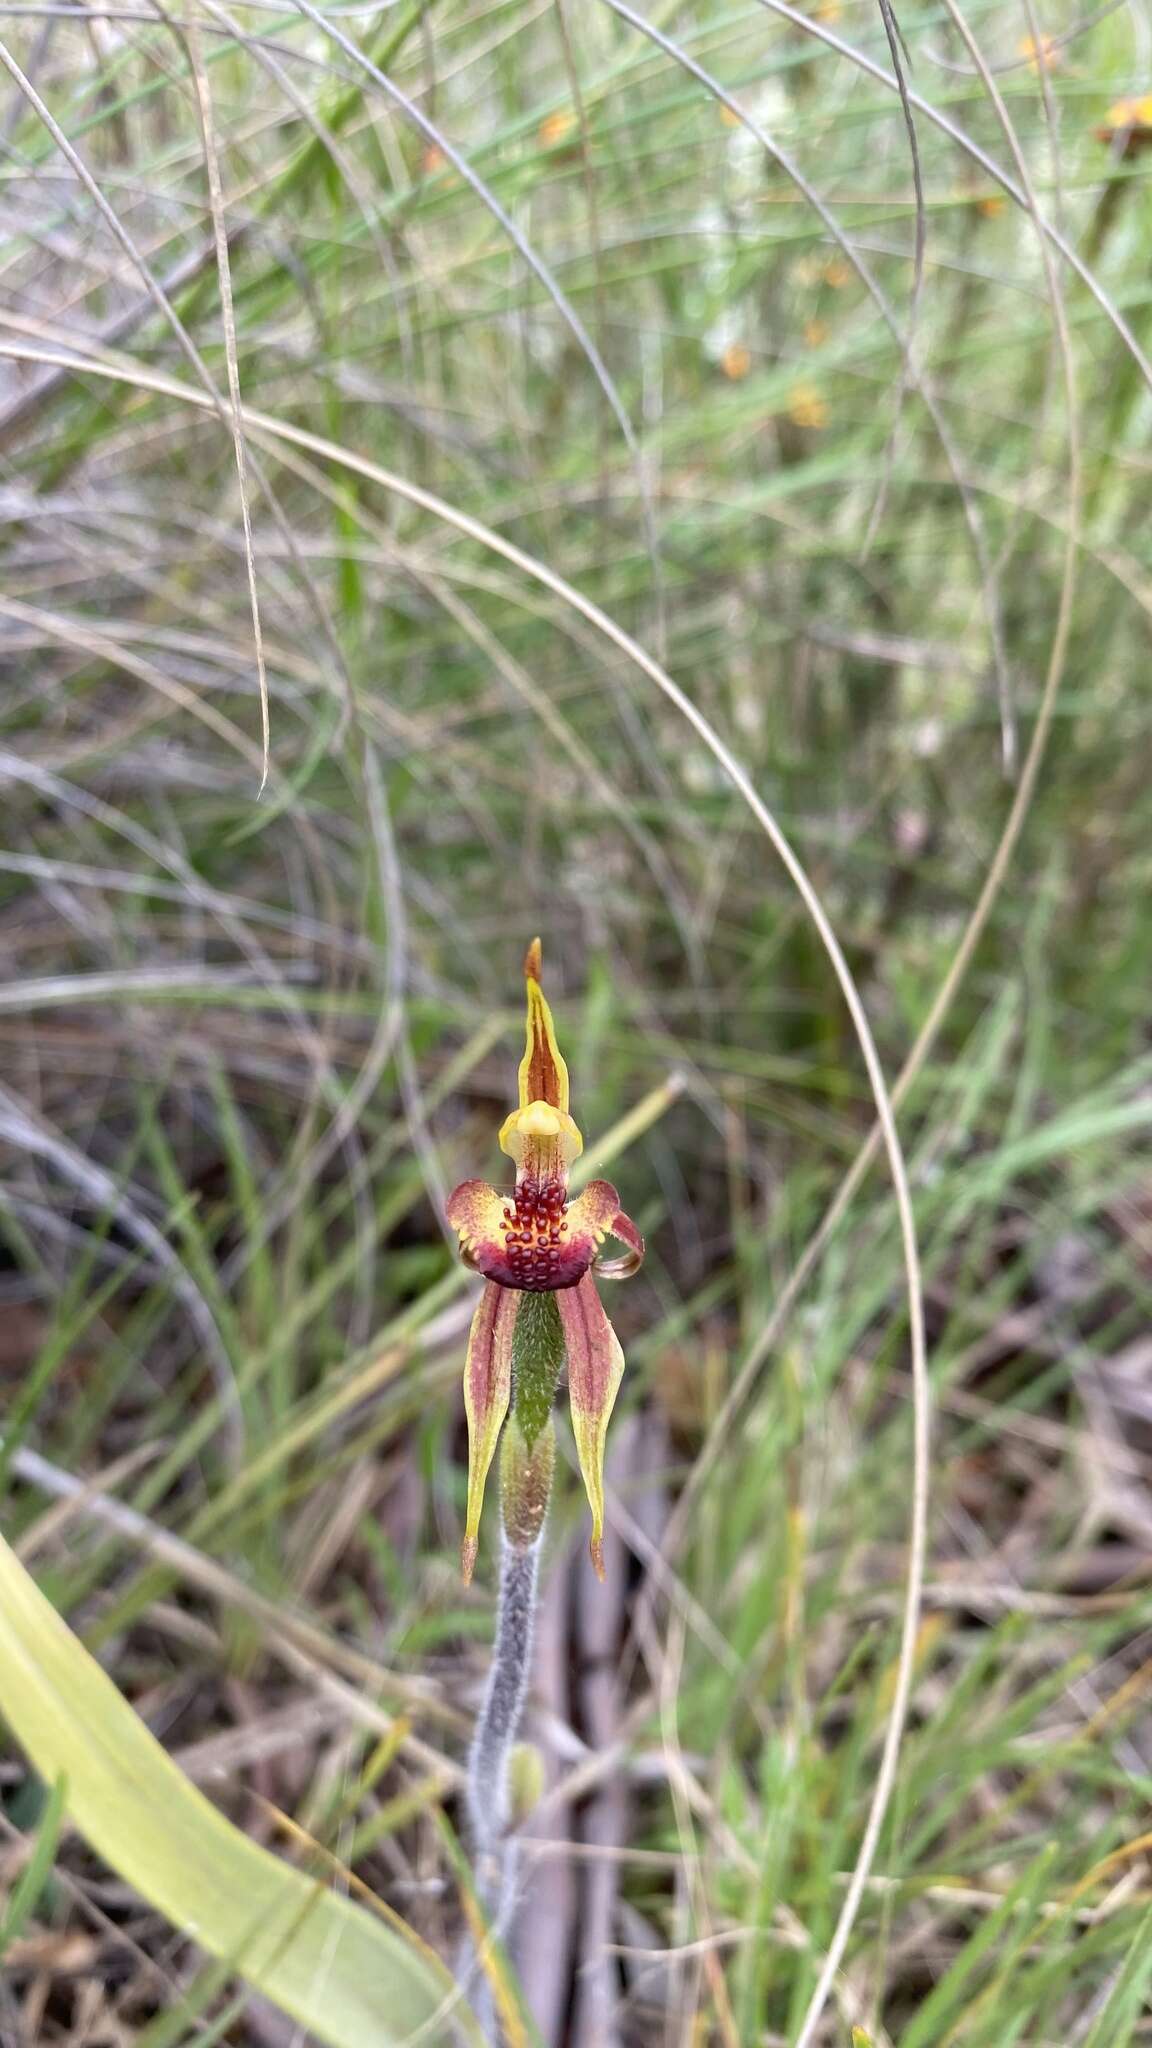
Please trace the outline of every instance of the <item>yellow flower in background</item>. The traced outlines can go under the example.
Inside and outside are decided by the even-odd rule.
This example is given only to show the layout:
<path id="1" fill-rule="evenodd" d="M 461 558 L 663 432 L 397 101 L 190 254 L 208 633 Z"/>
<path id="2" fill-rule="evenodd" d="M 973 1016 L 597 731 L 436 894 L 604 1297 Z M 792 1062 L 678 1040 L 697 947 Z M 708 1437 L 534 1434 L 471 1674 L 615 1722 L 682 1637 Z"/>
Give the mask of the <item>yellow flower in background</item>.
<path id="1" fill-rule="evenodd" d="M 821 429 L 827 424 L 829 413 L 827 402 L 818 390 L 812 385 L 802 384 L 795 387 L 789 396 L 787 408 L 788 416 L 794 425 L 802 428 Z"/>
<path id="2" fill-rule="evenodd" d="M 1107 144 L 1119 143 L 1121 156 L 1126 156 L 1146 150 L 1152 143 L 1152 94 L 1122 99 L 1109 108 L 1104 124 L 1096 130 L 1096 139 Z"/>
<path id="3" fill-rule="evenodd" d="M 806 322 L 803 330 L 805 341 L 809 347 L 816 349 L 822 347 L 828 338 L 828 329 L 825 322 L 817 318 L 813 318 Z"/>
<path id="4" fill-rule="evenodd" d="M 1027 61 L 1027 68 L 1034 73 L 1038 73 L 1042 65 L 1045 71 L 1050 71 L 1058 67 L 1060 60 L 1060 47 L 1054 38 L 1043 34 L 1038 40 L 1029 35 L 1021 39 L 1017 46 L 1019 55 Z"/>
<path id="5" fill-rule="evenodd" d="M 472 1319 L 463 1384 L 469 1435 L 469 1479 L 462 1563 L 465 1580 L 472 1578 L 486 1478 L 512 1398 L 513 1341 L 518 1315 L 526 1294 L 555 1294 L 568 1366 L 570 1404 L 578 1457 L 593 1516 L 591 1555 L 598 1574 L 603 1577 L 603 1457 L 608 1422 L 623 1372 L 623 1354 L 596 1290 L 594 1271 L 613 1278 L 629 1277 L 643 1260 L 644 1241 L 609 1182 L 594 1179 L 574 1201 L 568 1198 L 569 1170 L 583 1148 L 583 1138 L 569 1111 L 569 1079 L 541 984 L 541 944 L 536 938 L 524 958 L 527 1004 L 526 1046 L 519 1070 L 519 1102 L 500 1128 L 499 1145 L 517 1166 L 515 1188 L 503 1191 L 478 1180 L 464 1181 L 449 1197 L 446 1214 L 460 1241 L 463 1258 L 488 1281 Z M 598 1256 L 600 1244 L 609 1233 L 628 1248 L 622 1257 L 605 1261 Z"/>
<path id="6" fill-rule="evenodd" d="M 1127 128 L 1152 127 L 1152 93 L 1141 97 L 1121 99 L 1110 108 L 1106 117 L 1107 123 L 1114 128 Z"/>

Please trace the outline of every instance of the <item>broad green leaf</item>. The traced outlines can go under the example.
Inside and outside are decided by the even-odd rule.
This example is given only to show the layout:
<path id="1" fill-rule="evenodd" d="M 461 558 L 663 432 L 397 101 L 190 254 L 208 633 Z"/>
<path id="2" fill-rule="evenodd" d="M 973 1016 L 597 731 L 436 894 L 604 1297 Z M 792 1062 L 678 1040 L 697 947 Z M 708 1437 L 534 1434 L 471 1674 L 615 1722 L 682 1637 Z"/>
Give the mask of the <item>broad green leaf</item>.
<path id="1" fill-rule="evenodd" d="M 422 2048 L 450 2048 L 465 2027 L 475 2041 L 475 2024 L 456 2002 L 451 1980 L 435 1958 L 412 1937 L 281 1860 L 239 1832 L 185 1777 L 39 1589 L 6 1543 L 0 1538 L 0 1709 L 42 1778 L 63 1785 L 64 1810 L 95 1851 L 147 1901 L 331 2048 L 397 2048 L 418 2032 Z"/>

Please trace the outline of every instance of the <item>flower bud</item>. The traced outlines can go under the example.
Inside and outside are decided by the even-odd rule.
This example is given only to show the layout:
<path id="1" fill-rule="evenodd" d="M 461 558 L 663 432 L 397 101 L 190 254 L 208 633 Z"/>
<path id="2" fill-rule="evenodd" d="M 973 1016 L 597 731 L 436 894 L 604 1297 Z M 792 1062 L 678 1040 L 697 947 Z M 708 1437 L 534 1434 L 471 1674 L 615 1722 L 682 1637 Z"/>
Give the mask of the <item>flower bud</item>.
<path id="1" fill-rule="evenodd" d="M 532 1743 L 519 1743 L 513 1749 L 509 1758 L 506 1784 L 509 1809 L 509 1825 L 514 1828 L 521 1826 L 530 1816 L 545 1793 L 545 1763 L 541 1751 Z"/>

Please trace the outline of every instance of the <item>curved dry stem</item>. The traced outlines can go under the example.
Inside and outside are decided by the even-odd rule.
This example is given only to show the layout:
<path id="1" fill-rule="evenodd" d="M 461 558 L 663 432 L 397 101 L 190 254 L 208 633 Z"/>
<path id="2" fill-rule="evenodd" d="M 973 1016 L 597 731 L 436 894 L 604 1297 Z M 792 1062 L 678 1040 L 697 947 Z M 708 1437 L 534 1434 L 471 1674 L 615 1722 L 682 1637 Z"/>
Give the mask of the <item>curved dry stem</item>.
<path id="1" fill-rule="evenodd" d="M 933 426 L 959 496 L 978 576 L 1001 704 L 1009 704 L 1011 696 L 998 595 L 981 516 L 955 442 L 925 371 L 915 358 L 911 331 L 906 334 L 875 275 L 808 179 L 790 157 L 722 84 L 664 32 L 621 0 L 601 0 L 604 5 L 643 34 L 706 88 L 753 137 L 779 166 L 813 210 L 866 289 L 901 352 L 902 373 L 919 393 Z M 901 98 L 907 110 L 911 96 L 905 91 Z"/>
<path id="2" fill-rule="evenodd" d="M 237 1471 L 244 1461 L 247 1447 L 243 1413 L 233 1363 L 214 1312 L 182 1259 L 127 1188 L 53 1128 L 32 1114 L 16 1096 L 0 1083 L 0 1135 L 17 1150 L 47 1162 L 70 1185 L 81 1190 L 97 1209 L 116 1221 L 168 1277 L 204 1349 L 220 1404 L 230 1464 Z"/>
<path id="3" fill-rule="evenodd" d="M 1082 490 L 1078 416 L 1073 405 L 1069 415 L 1069 518 L 1059 526 L 1065 537 L 1065 567 L 1055 631 L 1035 723 L 1009 810 L 973 910 L 949 967 L 892 1090 L 894 1108 L 901 1109 L 925 1065 L 996 905 L 1031 805 L 1047 745 L 1066 658 L 1071 624 L 1075 564 L 1081 544 L 1078 521 Z M 789 1321 L 801 1293 L 881 1149 L 882 1133 L 876 1124 L 857 1155 L 819 1227 L 800 1256 L 716 1417 L 708 1442 L 695 1465 L 672 1516 L 666 1541 L 669 1554 L 674 1555 L 703 1486 L 711 1475 L 737 1417 L 755 1389 L 762 1366 Z M 1060 322 L 1067 362 L 1071 364 L 1070 339 L 1061 300 Z M 778 0 L 763 0 L 763 4 L 791 14 Z M 1124 583 L 1138 603 L 1148 604 L 1139 591 Z M 796 16 L 826 40 L 824 29 Z M 913 93 L 912 104 L 923 106 Z"/>
<path id="4" fill-rule="evenodd" d="M 175 878 L 186 897 L 214 917 L 255 971 L 272 1000 L 284 1012 L 325 1097 L 338 1110 L 344 1093 L 325 1047 L 303 1005 L 267 951 L 247 928 L 245 916 L 228 896 L 217 891 L 199 875 L 183 855 L 115 806 L 48 770 L 7 751 L 0 751 L 0 780 L 24 783 L 50 802 L 94 820 L 117 837 L 128 842 Z"/>
<path id="5" fill-rule="evenodd" d="M 307 0 L 293 0 L 298 10 L 365 72 L 427 141 L 435 146 L 484 205 L 547 294 L 589 364 L 620 429 L 633 464 L 659 615 L 659 637 L 664 638 L 664 594 L 655 509 L 637 437 L 627 410 L 595 342 L 556 279 L 494 193 L 452 141 L 340 27 Z"/>
<path id="6" fill-rule="evenodd" d="M 242 422 L 238 348 L 222 181 L 215 138 L 211 97 L 198 26 L 191 26 L 186 33 L 188 56 L 194 83 L 208 185 L 224 339 L 233 445 L 241 508 L 247 581 L 261 711 L 262 769 L 258 795 L 262 795 L 268 781 L 270 758 L 270 719 L 268 683 L 257 581 L 248 482 L 246 449 Z"/>
<path id="7" fill-rule="evenodd" d="M 247 457 L 243 443 L 244 417 L 236 371 L 236 340 L 231 308 L 228 242 L 219 190 L 213 202 L 213 259 L 220 275 L 231 404 L 223 396 L 210 369 L 176 309 L 168 286 L 156 279 L 147 260 L 97 180 L 19 64 L 0 39 L 0 61 L 85 190 L 143 284 L 149 300 L 172 331 L 185 358 L 200 381 L 219 420 L 231 436 L 239 472 L 251 604 L 255 605 L 254 628 L 260 666 L 263 662 L 263 642 L 260 630 L 246 480 Z M 328 645 L 335 650 L 337 665 L 345 685 L 345 706 L 349 696 L 338 640 L 326 606 L 279 499 L 256 461 L 250 465 L 311 601 Z M 266 677 L 261 709 L 266 728 L 260 759 L 261 792 L 269 778 Z M 188 282 L 189 264 L 178 265 L 170 284 L 178 289 Z M 21 417 L 18 399 L 5 427 Z M 199 251 L 191 267 L 196 275 L 203 263 Z M 129 317 L 134 326 L 135 310 Z"/>
<path id="8" fill-rule="evenodd" d="M 902 116 L 907 137 L 914 192 L 914 227 L 913 282 L 908 315 L 907 339 L 885 452 L 881 481 L 866 529 L 860 559 L 867 559 L 882 520 L 896 456 L 897 438 L 906 395 L 914 375 L 912 350 L 918 329 L 924 280 L 927 219 L 922 164 L 914 116 L 909 99 L 902 59 L 899 26 L 890 0 L 878 0 L 900 96 Z M 1004 704 L 1003 682 L 1007 677 L 1006 660 L 1002 670 L 1001 699 Z"/>
<path id="9" fill-rule="evenodd" d="M 263 1198 L 260 1214 L 222 1266 L 223 1283 L 230 1288 L 296 1209 L 337 1151 L 350 1149 L 350 1187 L 356 1203 L 359 1256 L 356 1263 L 356 1282 L 363 1306 L 362 1322 L 370 1323 L 372 1286 L 376 1267 L 375 1225 L 370 1203 L 366 1198 L 368 1166 L 355 1144 L 359 1118 L 375 1092 L 393 1056 L 403 1027 L 407 955 L 407 928 L 399 861 L 386 796 L 369 743 L 365 740 L 363 770 L 369 820 L 385 916 L 385 932 L 381 981 L 385 997 L 359 1070 L 341 1098 L 326 1128 L 304 1153 L 294 1156 Z"/>
<path id="10" fill-rule="evenodd" d="M 1064 375 L 1068 428 L 1068 489 L 1070 512 L 1059 606 L 1046 677 L 1041 709 L 1026 766 L 1032 772 L 1022 777 L 1009 822 L 1019 818 L 1011 840 L 1006 833 L 989 876 L 965 938 L 969 939 L 986 898 L 989 910 L 1029 805 L 1066 657 L 1074 607 L 1082 474 L 1075 368 L 1067 319 L 1058 277 L 1026 161 L 1006 105 L 967 22 L 955 0 L 943 1 L 980 73 L 1011 152 L 1037 233 Z M 811 2048 L 858 1910 L 878 1842 L 882 1816 L 875 1801 L 812 1998 L 794 2048 Z M 962 961 L 959 953 L 928 1018 L 934 1037 L 976 941 L 972 939 Z M 907 1697 L 900 1699 L 903 1659 L 891 1715 L 906 1711 Z"/>
<path id="11" fill-rule="evenodd" d="M 261 751 L 253 747 L 247 735 L 230 718 L 187 686 L 85 618 L 75 620 L 4 594 L 0 596 L 0 613 L 76 651 L 104 661 L 128 674 L 204 724 L 259 772 L 262 767 Z"/>
<path id="12" fill-rule="evenodd" d="M 1043 40 L 1050 57 L 1067 49 L 1114 13 L 1130 5 L 1132 0 L 1106 0 L 1106 4 L 1085 15 L 1070 27 L 1060 32 L 1046 32 Z M 984 76 L 979 66 L 959 63 L 924 45 L 923 53 L 928 60 L 950 75 L 971 78 Z M 1037 59 L 1030 51 L 986 66 L 992 76 L 1001 77 L 1034 65 Z"/>
<path id="13" fill-rule="evenodd" d="M 387 237 L 379 229 L 377 197 L 348 152 L 298 88 L 278 56 L 285 55 L 297 62 L 313 63 L 328 76 L 333 68 L 328 59 L 248 34 L 218 0 L 202 0 L 208 14 L 202 29 L 228 37 L 236 46 L 248 50 L 276 84 L 332 164 L 355 201 L 364 227 L 393 291 L 399 353 L 405 376 L 415 381 L 416 371 L 411 323 L 400 287 L 399 267 Z"/>
<path id="14" fill-rule="evenodd" d="M 226 426 L 229 422 L 227 409 L 206 362 L 162 286 L 156 281 L 149 264 L 95 178 L 36 89 L 4 44 L 0 41 L 0 61 L 79 180 L 145 286 L 151 300 L 173 332 L 183 352 L 213 400 L 214 408 Z M 215 236 L 215 255 L 220 274 L 222 305 L 226 300 L 225 321 L 230 384 L 232 388 L 231 431 L 239 469 L 251 585 L 255 604 L 255 583 L 245 477 L 239 389 L 235 379 L 235 329 L 231 314 L 231 299 L 225 288 L 227 269 L 227 238 L 224 234 L 224 262 L 221 268 L 220 239 L 223 227 L 217 170 L 213 189 L 215 157 L 209 146 L 210 126 L 204 130 Z M 268 749 L 265 735 L 261 788 L 268 777 Z M 262 677 L 263 657 L 257 608 L 255 625 Z M 266 677 L 262 702 L 266 712 Z"/>
<path id="15" fill-rule="evenodd" d="M 1044 239 L 1088 289 L 1138 367 L 1145 383 L 1152 389 L 1152 364 L 1126 320 L 1091 268 L 1061 232 L 1035 205 L 1030 205 L 1024 185 L 1016 182 L 1002 166 L 941 109 L 908 87 L 908 103 L 985 171 L 1013 203 L 1031 214 Z M 758 0 L 758 4 L 826 45 L 890 91 L 899 94 L 897 79 L 876 61 L 817 20 L 801 13 L 783 0 Z"/>

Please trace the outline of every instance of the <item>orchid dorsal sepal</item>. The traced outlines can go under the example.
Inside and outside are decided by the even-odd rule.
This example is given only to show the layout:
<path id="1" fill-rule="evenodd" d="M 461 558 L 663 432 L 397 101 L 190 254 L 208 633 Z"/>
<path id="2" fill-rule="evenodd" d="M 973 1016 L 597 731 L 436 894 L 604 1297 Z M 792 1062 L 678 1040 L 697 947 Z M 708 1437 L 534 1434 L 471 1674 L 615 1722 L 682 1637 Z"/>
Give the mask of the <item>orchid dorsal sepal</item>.
<path id="1" fill-rule="evenodd" d="M 521 1111 L 537 1101 L 567 1113 L 569 1108 L 569 1079 L 567 1067 L 558 1046 L 553 1018 L 542 988 L 542 946 L 538 936 L 528 945 L 523 964 L 526 987 L 526 1043 L 518 1074 L 519 1106 Z"/>

